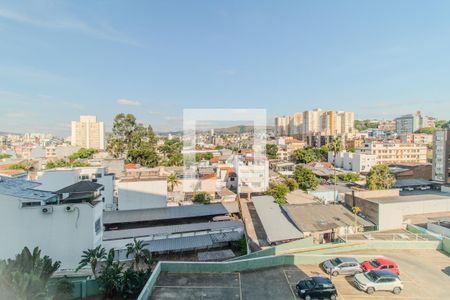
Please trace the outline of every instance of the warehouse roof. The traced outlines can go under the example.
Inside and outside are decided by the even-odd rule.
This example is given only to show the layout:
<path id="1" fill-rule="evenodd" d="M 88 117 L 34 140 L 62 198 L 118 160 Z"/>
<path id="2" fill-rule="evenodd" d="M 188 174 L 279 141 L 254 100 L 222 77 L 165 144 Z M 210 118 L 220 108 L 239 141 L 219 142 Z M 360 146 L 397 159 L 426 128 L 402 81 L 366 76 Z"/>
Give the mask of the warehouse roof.
<path id="1" fill-rule="evenodd" d="M 258 196 L 253 198 L 253 203 L 255 207 L 256 211 L 263 226 L 265 232 L 269 243 L 294 239 L 298 239 L 303 237 L 303 234 L 290 222 L 288 218 L 283 212 L 280 206 L 274 202 L 274 198 L 271 196 Z"/>
<path id="2" fill-rule="evenodd" d="M 233 221 L 208 222 L 189 224 L 176 225 L 162 226 L 141 228 L 121 230 L 117 230 L 105 231 L 103 235 L 103 240 L 107 240 L 124 239 L 134 237 L 138 238 L 157 235 L 169 235 L 179 233 L 184 233 L 200 231 L 209 231 L 225 229 L 232 229 L 243 228 L 243 224 L 241 220 L 237 220 Z"/>
<path id="3" fill-rule="evenodd" d="M 239 212 L 236 205 L 230 204 L 225 206 L 222 204 L 208 204 L 206 205 L 189 205 L 185 206 L 169 207 L 146 209 L 132 210 L 110 211 L 105 211 L 103 219 L 104 224 L 139 222 L 178 219 L 198 217 L 209 216 L 226 215 L 226 214 Z"/>
<path id="4" fill-rule="evenodd" d="M 289 217 L 302 232 L 318 232 L 340 227 L 354 226 L 354 214 L 341 205 L 332 205 L 310 204 L 306 205 L 284 205 L 283 209 Z M 357 217 L 358 225 L 369 226 L 375 225 L 361 217 Z"/>

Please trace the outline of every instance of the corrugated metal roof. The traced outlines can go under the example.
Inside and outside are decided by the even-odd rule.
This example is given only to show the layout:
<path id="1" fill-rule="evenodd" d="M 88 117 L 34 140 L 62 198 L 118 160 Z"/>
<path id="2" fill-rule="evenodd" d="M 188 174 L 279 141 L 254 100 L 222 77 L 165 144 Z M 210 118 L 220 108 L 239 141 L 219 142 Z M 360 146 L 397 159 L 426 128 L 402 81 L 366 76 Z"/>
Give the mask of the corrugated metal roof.
<path id="1" fill-rule="evenodd" d="M 104 224 L 124 223 L 131 222 L 149 221 L 166 220 L 187 218 L 209 216 L 225 215 L 231 212 L 234 208 L 227 204 L 227 207 L 221 204 L 210 204 L 206 205 L 190 205 L 186 206 L 170 207 L 146 209 L 132 210 L 110 211 L 105 211 L 103 217 Z"/>
<path id="2" fill-rule="evenodd" d="M 274 198 L 271 196 L 258 196 L 253 198 L 253 203 L 266 233 L 269 243 L 280 241 L 303 238 L 303 234 L 290 222 L 288 218 L 283 212 L 280 206 L 274 202 Z"/>
<path id="3" fill-rule="evenodd" d="M 148 247 L 150 251 L 154 252 L 184 250 L 196 248 L 202 248 L 212 246 L 213 242 L 210 235 L 201 235 L 199 236 L 194 236 L 178 238 L 155 240 L 148 241 L 149 245 Z"/>
<path id="4" fill-rule="evenodd" d="M 242 233 L 240 232 L 222 232 L 220 233 L 210 234 L 212 241 L 215 243 L 227 242 L 232 241 L 238 240 L 242 237 Z"/>
<path id="5" fill-rule="evenodd" d="M 284 205 L 283 208 L 291 219 L 302 232 L 319 232 L 341 227 L 354 226 L 354 214 L 341 205 L 324 205 L 312 204 L 310 205 Z M 360 217 L 357 217 L 358 225 L 367 226 L 373 226 L 374 224 Z"/>
<path id="6" fill-rule="evenodd" d="M 103 234 L 103 240 L 109 240 L 131 238 L 135 237 L 137 238 L 156 235 L 168 235 L 178 233 L 184 233 L 191 232 L 209 230 L 234 229 L 243 228 L 243 222 L 240 220 L 231 221 L 209 222 L 189 224 L 175 225 L 165 226 L 151 227 L 141 228 L 122 230 L 117 230 L 105 231 Z"/>

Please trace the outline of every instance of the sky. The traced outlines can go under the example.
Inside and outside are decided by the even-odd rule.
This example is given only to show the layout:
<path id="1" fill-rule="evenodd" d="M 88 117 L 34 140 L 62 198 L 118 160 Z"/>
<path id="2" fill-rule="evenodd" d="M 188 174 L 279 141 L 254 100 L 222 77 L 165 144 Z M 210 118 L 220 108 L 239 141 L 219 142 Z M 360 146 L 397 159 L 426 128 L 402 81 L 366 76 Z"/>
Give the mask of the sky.
<path id="1" fill-rule="evenodd" d="M 96 115 L 110 130 L 115 114 L 122 112 L 135 114 L 139 121 L 152 125 L 157 131 L 178 130 L 182 128 L 182 111 L 187 108 L 249 108 L 266 109 L 270 124 L 274 117 L 315 108 L 354 111 L 357 119 L 373 118 L 388 119 L 418 110 L 440 119 L 450 119 L 450 1 L 379 0 L 375 1 L 297 1 L 230 0 L 224 1 L 199 0 L 123 1 L 108 0 L 50 1 L 2 1 L 0 5 L 0 131 L 23 132 L 48 132 L 63 136 L 70 134 L 70 122 L 85 114 Z"/>

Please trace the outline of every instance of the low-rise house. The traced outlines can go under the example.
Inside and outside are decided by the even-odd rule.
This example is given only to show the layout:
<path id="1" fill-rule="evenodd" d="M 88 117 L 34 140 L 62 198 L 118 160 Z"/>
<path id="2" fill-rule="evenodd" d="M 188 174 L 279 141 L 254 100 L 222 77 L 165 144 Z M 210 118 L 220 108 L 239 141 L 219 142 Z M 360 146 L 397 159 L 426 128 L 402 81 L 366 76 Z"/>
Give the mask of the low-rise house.
<path id="1" fill-rule="evenodd" d="M 19 179 L 0 177 L 0 245 L 0 259 L 12 258 L 26 246 L 32 249 L 37 246 L 47 255 L 53 259 L 61 261 L 63 269 L 75 269 L 84 250 L 94 248 L 102 243 L 103 227 L 102 220 L 103 204 L 101 194 L 101 186 L 95 183 L 88 183 L 91 187 L 87 190 L 83 187 L 86 183 L 80 182 L 68 188 L 55 192 L 38 190 L 40 183 Z"/>
<path id="2" fill-rule="evenodd" d="M 314 242 L 319 244 L 333 242 L 340 236 L 344 237 L 348 234 L 356 233 L 364 230 L 364 228 L 372 228 L 374 224 L 367 220 L 355 215 L 342 205 L 304 204 L 306 205 L 283 205 L 282 208 L 290 219 L 305 237 L 310 236 L 314 237 Z"/>

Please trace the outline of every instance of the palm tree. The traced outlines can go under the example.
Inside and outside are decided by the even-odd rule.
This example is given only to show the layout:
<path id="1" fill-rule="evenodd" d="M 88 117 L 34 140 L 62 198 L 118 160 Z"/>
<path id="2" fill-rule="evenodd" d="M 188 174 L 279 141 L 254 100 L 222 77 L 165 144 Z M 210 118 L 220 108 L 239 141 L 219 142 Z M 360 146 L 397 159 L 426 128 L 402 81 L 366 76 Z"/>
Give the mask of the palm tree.
<path id="1" fill-rule="evenodd" d="M 329 145 L 329 149 L 332 153 L 333 151 L 333 156 L 334 176 L 334 198 L 336 201 L 336 186 L 337 182 L 336 173 L 336 160 L 337 154 L 343 150 L 343 146 L 342 142 L 340 138 L 335 138 Z"/>
<path id="2" fill-rule="evenodd" d="M 173 192 L 175 187 L 179 185 L 181 183 L 178 179 L 177 175 L 174 172 L 167 177 L 167 183 L 169 187 L 169 191 L 172 192 Z"/>
<path id="3" fill-rule="evenodd" d="M 46 299 L 47 295 L 47 285 L 50 278 L 57 270 L 60 266 L 61 262 L 57 261 L 53 262 L 52 259 L 47 256 L 41 257 L 41 250 L 37 247 L 31 252 L 26 246 L 20 254 L 16 255 L 15 259 L 0 260 L 0 299 L 18 299 L 23 300 Z"/>
<path id="4" fill-rule="evenodd" d="M 100 245 L 93 249 L 89 249 L 83 252 L 82 258 L 76 270 L 77 271 L 86 266 L 86 265 L 90 265 L 93 274 L 96 279 L 97 277 L 96 268 L 97 268 L 99 261 L 105 259 L 106 257 L 106 250 Z"/>
<path id="5" fill-rule="evenodd" d="M 126 256 L 127 258 L 131 255 L 134 256 L 134 263 L 135 269 L 139 271 L 142 264 L 143 263 L 147 264 L 148 266 L 151 262 L 151 253 L 148 249 L 144 248 L 150 244 L 146 243 L 142 240 L 136 240 L 136 238 L 134 238 L 133 243 L 130 243 L 126 244 L 127 250 Z"/>

